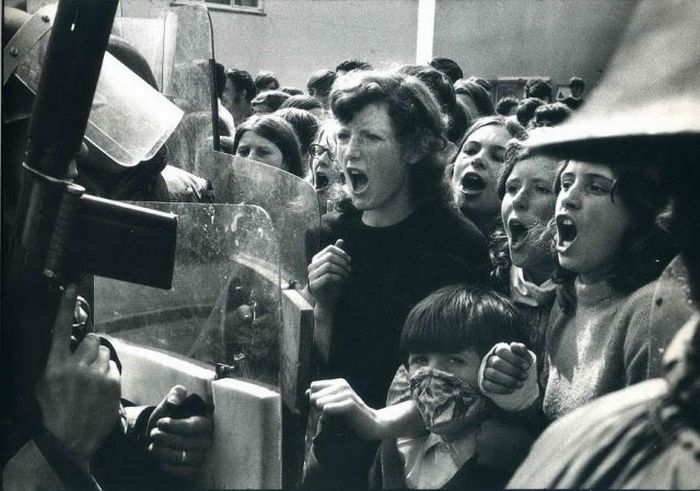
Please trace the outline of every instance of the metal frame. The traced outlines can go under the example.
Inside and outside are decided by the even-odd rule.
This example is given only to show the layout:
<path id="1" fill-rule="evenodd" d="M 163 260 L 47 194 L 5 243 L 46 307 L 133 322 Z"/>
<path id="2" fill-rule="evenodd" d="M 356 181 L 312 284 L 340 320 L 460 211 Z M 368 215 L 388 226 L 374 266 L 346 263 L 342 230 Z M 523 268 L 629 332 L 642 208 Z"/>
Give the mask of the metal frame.
<path id="1" fill-rule="evenodd" d="M 227 0 L 227 4 L 218 3 L 213 1 L 205 0 L 208 9 L 212 10 L 216 10 L 246 14 L 257 15 L 266 15 L 264 8 L 264 0 L 257 0 L 257 7 L 253 7 L 237 5 L 234 4 L 235 0 Z"/>

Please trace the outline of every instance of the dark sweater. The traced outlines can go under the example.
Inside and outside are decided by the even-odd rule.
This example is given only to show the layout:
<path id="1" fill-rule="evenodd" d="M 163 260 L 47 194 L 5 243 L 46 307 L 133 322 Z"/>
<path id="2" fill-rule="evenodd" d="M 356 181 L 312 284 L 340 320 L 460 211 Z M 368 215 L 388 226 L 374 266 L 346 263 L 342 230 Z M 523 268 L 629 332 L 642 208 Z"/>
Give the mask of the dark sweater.
<path id="1" fill-rule="evenodd" d="M 361 212 L 352 209 L 341 214 L 324 215 L 321 232 L 321 249 L 341 238 L 345 241 L 345 249 L 352 259 L 352 271 L 342 290 L 334 315 L 329 364 L 322 368 L 320 376 L 326 378 L 343 377 L 370 407 L 383 408 L 389 385 L 401 360 L 399 349 L 400 333 L 406 316 L 416 303 L 438 288 L 454 283 L 486 284 L 488 271 L 488 257 L 484 238 L 473 224 L 445 207 L 425 205 L 401 222 L 389 227 L 370 227 L 361 222 Z M 339 465 L 327 465 L 335 458 L 324 456 L 322 448 L 315 448 L 307 473 L 307 486 L 327 487 L 334 482 L 349 486 L 366 486 L 366 477 L 377 445 L 358 441 L 349 435 L 336 450 L 346 456 Z"/>
<path id="2" fill-rule="evenodd" d="M 487 279 L 488 258 L 484 239 L 473 224 L 447 209 L 434 206 L 424 206 L 398 224 L 387 227 L 371 227 L 362 223 L 360 211 L 352 210 L 344 213 L 324 216 L 321 233 L 321 247 L 332 244 L 339 238 L 345 240 L 345 249 L 352 259 L 352 273 L 344 285 L 334 315 L 330 359 L 325 375 L 344 377 L 366 403 L 373 407 L 383 407 L 389 384 L 400 362 L 399 347 L 400 333 L 407 314 L 416 303 L 438 288 L 453 283 L 485 283 Z"/>

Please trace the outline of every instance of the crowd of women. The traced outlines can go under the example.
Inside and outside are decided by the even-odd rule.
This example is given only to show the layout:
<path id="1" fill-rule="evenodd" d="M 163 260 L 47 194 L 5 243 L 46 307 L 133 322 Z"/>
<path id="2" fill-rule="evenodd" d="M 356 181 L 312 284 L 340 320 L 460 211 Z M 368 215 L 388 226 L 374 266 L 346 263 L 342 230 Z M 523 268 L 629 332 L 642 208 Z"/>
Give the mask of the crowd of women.
<path id="1" fill-rule="evenodd" d="M 292 95 L 267 73 L 248 81 L 243 94 L 250 97 L 265 82 L 272 89 L 251 97 L 251 116 L 236 128 L 230 152 L 288 170 L 313 182 L 324 208 L 321 251 L 309 253 L 309 294 L 314 304 L 315 347 L 323 364 L 308 392 L 316 416 L 305 476 L 306 486 L 437 487 L 459 485 L 490 488 L 505 485 L 544 426 L 602 396 L 663 374 L 659 355 L 692 311 L 682 294 L 663 299 L 673 319 L 653 313 L 659 276 L 679 252 L 667 225 L 671 199 L 671 175 L 663 160 L 651 154 L 632 167 L 626 159 L 599 161 L 557 158 L 532 151 L 526 144 L 530 137 L 543 137 L 583 106 L 581 78 L 571 79 L 572 96 L 551 104 L 551 86 L 544 78 L 527 81 L 524 100 L 505 98 L 493 107 L 490 82 L 478 77 L 465 78 L 454 61 L 438 57 L 428 65 L 407 65 L 388 71 L 373 71 L 367 63 L 354 60 L 342 63 L 337 70 L 312 74 L 307 95 Z M 235 82 L 243 71 L 228 71 L 226 90 L 236 94 Z M 286 144 L 296 136 L 299 146 Z"/>
<path id="2" fill-rule="evenodd" d="M 697 252 L 693 252 L 693 197 L 678 183 L 699 173 L 685 164 L 697 145 L 697 134 L 672 153 L 663 145 L 604 159 L 541 152 L 529 142 L 547 140 L 557 126 L 592 102 L 582 100 L 583 80 L 572 77 L 570 97 L 553 103 L 550 83 L 544 78 L 527 82 L 522 100 L 511 96 L 492 104 L 491 83 L 477 76 L 467 77 L 453 60 L 437 57 L 429 64 L 378 70 L 357 59 L 311 74 L 305 91 L 281 85 L 270 71 L 254 78 L 245 70 L 218 68 L 222 151 L 273 166 L 309 181 L 316 190 L 323 211 L 320 249 L 307 251 L 308 283 L 304 293 L 314 307 L 314 353 L 319 367 L 307 392 L 311 407 L 304 481 L 306 487 L 466 488 L 489 489 L 511 486 L 698 487 L 700 475 L 697 414 L 698 392 L 698 335 L 680 329 L 695 311 L 684 289 L 697 283 Z M 122 179 L 127 184 L 147 175 L 159 175 L 168 199 L 212 200 L 199 147 L 186 160 L 160 155 L 163 162 Z M 607 453 L 580 463 L 554 435 L 555 423 L 533 447 L 545 428 L 560 419 L 574 433 L 574 418 L 597 400 L 593 416 L 618 436 L 605 441 Z M 664 402 L 634 413 L 643 429 L 604 419 L 615 403 L 609 394 L 665 375 L 670 362 L 675 363 L 674 389 L 653 388 L 653 396 Z M 169 424 L 148 414 L 151 445 L 170 446 Z M 195 434 L 198 465 L 211 441 L 202 436 L 212 425 L 198 422 L 202 429 L 187 429 L 180 438 Z M 678 437 L 689 454 L 664 456 L 666 469 L 653 476 L 647 469 L 662 469 L 653 459 L 673 447 Z M 665 363 L 662 354 L 678 332 L 681 355 L 669 348 Z M 210 134 L 199 141 L 209 145 Z M 185 398 L 176 391 L 169 398 Z"/>

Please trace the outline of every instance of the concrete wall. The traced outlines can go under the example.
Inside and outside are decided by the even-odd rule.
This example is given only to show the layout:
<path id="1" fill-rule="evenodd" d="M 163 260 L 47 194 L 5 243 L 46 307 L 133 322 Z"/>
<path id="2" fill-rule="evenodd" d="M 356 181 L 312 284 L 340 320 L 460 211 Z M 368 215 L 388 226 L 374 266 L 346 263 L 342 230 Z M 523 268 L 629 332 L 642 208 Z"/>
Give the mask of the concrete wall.
<path id="1" fill-rule="evenodd" d="M 433 54 L 453 58 L 461 64 L 466 75 L 478 75 L 486 78 L 548 76 L 556 83 L 565 83 L 574 74 L 582 76 L 591 86 L 600 76 L 638 0 L 436 0 Z M 264 16 L 231 11 L 210 9 L 213 24 L 217 59 L 226 66 L 244 68 L 254 74 L 263 69 L 274 71 L 283 84 L 304 88 L 309 74 L 316 69 L 333 68 L 342 60 L 350 58 L 366 59 L 379 68 L 398 63 L 411 63 L 415 61 L 418 0 L 264 0 Z M 155 4 L 166 5 L 172 0 L 125 0 L 135 12 Z M 28 0 L 33 8 L 54 0 Z"/>
<path id="2" fill-rule="evenodd" d="M 599 78 L 636 3 L 631 0 L 436 0 L 434 55 L 454 58 L 462 67 L 466 76 L 475 75 L 485 78 L 531 76 L 550 76 L 554 84 L 567 82 L 572 75 L 580 75 L 591 85 Z"/>
<path id="3" fill-rule="evenodd" d="M 339 62 L 349 58 L 362 58 L 379 67 L 388 65 L 393 62 L 412 63 L 415 57 L 417 0 L 264 0 L 265 15 L 261 16 L 211 9 L 217 59 L 226 66 L 244 68 L 254 75 L 261 69 L 271 70 L 277 74 L 282 85 L 291 85 L 304 89 L 310 72 L 319 69 L 334 69 Z"/>

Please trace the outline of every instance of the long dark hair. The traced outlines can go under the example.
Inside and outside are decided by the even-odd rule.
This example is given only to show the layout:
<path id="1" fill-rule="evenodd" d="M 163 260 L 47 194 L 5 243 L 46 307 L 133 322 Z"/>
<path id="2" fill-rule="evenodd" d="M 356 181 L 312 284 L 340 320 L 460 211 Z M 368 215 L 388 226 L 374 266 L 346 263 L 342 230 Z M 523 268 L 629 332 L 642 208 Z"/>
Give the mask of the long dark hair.
<path id="1" fill-rule="evenodd" d="M 291 124 L 279 116 L 268 114 L 252 116 L 236 127 L 233 145 L 233 151 L 236 152 L 241 139 L 244 133 L 248 131 L 253 131 L 274 144 L 278 147 L 282 154 L 284 167 L 283 169 L 299 177 L 304 178 L 304 168 L 301 161 L 300 146 L 298 139 Z"/>

